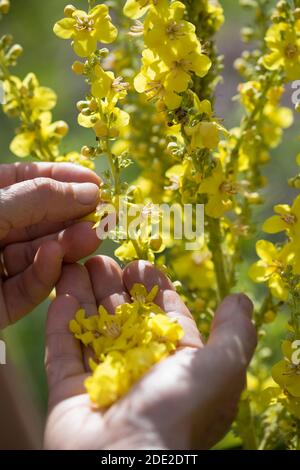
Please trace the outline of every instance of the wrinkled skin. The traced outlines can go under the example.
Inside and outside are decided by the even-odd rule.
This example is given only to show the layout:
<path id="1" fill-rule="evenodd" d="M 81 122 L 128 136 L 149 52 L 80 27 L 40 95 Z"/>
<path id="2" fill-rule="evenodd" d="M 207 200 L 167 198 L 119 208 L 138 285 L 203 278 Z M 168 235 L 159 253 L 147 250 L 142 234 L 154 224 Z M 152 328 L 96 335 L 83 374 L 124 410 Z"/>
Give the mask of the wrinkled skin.
<path id="1" fill-rule="evenodd" d="M 45 449 L 206 449 L 211 447 L 225 434 L 234 418 L 240 394 L 244 387 L 246 370 L 256 345 L 256 333 L 251 321 L 252 305 L 248 298 L 240 294 L 232 295 L 226 298 L 217 310 L 209 340 L 204 346 L 190 313 L 165 276 L 145 261 L 133 262 L 122 271 L 114 261 L 106 257 L 94 257 L 83 266 L 76 265 L 66 266 L 57 288 L 58 297 L 49 308 L 46 332 L 46 365 L 49 387 L 49 412 L 45 435 Z M 176 317 L 183 327 L 185 334 L 176 353 L 155 366 L 132 389 L 126 396 L 107 410 L 93 411 L 82 382 L 88 376 L 87 353 L 69 331 L 68 324 L 80 306 L 90 315 L 97 314 L 97 306 L 101 304 L 112 313 L 118 304 L 129 301 L 129 292 L 134 283 L 143 283 L 149 291 L 154 285 L 159 285 L 160 289 L 155 300 L 170 317 Z"/>
<path id="2" fill-rule="evenodd" d="M 63 263 L 73 263 L 95 251 L 100 242 L 90 222 L 77 222 L 77 220 L 87 215 L 95 209 L 99 200 L 99 177 L 91 171 L 71 164 L 33 163 L 17 163 L 0 165 L 0 250 L 2 259 L 0 265 L 0 330 L 18 320 L 31 311 L 49 295 L 60 277 Z"/>

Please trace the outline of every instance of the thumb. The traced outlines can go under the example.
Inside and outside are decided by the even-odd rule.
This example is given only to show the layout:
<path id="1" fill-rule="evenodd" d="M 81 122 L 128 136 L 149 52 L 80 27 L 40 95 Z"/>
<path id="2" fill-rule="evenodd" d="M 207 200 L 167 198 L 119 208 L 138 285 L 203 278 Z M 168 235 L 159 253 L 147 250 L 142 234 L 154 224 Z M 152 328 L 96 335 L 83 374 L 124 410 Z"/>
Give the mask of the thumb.
<path id="1" fill-rule="evenodd" d="M 189 437 L 189 441 L 184 448 L 208 449 L 221 439 L 228 429 L 236 414 L 240 395 L 245 385 L 246 371 L 256 345 L 256 331 L 251 321 L 252 307 L 251 301 L 243 295 L 231 295 L 224 300 L 218 309 L 213 322 L 211 335 L 206 346 L 202 348 L 184 348 L 160 363 L 147 374 L 141 382 L 137 384 L 130 394 L 135 407 L 139 412 L 142 407 L 143 414 L 164 439 L 165 445 L 174 448 L 182 448 L 182 437 L 179 431 L 174 438 L 174 429 L 188 429 L 186 433 Z M 125 402 L 119 406 L 127 406 Z"/>
<path id="2" fill-rule="evenodd" d="M 207 344 L 207 349 L 212 353 L 217 354 L 219 351 L 223 356 L 222 362 L 226 363 L 232 371 L 243 370 L 247 367 L 252 357 L 256 344 L 256 331 L 251 321 L 253 309 L 253 305 L 249 298 L 242 294 L 234 294 L 225 298 L 217 310 L 213 322 L 210 337 Z"/>
<path id="3" fill-rule="evenodd" d="M 50 178 L 37 178 L 27 181 L 21 182 L 0 190 L 0 239 L 4 238 L 12 228 L 23 228 L 27 226 L 36 224 L 44 220 L 52 222 L 62 222 L 79 218 L 94 210 L 99 200 L 99 189 L 97 185 L 92 183 L 65 183 L 56 181 Z"/>
<path id="4" fill-rule="evenodd" d="M 217 442 L 225 435 L 236 416 L 241 393 L 245 387 L 247 368 L 253 355 L 257 342 L 257 337 L 255 328 L 251 321 L 253 305 L 249 298 L 241 294 L 235 294 L 227 297 L 218 308 L 215 315 L 209 340 L 206 347 L 198 353 L 193 365 L 195 377 L 193 395 L 202 390 L 197 412 L 194 419 L 191 434 L 193 447 L 209 448 Z M 203 408 L 203 403 L 207 404 Z"/>

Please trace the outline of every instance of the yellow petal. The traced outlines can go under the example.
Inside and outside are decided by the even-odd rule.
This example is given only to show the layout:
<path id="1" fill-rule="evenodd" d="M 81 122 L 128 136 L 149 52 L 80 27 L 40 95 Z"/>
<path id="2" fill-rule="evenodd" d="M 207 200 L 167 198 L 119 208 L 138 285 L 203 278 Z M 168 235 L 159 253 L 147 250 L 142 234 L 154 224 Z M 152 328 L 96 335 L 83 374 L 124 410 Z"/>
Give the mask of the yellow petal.
<path id="1" fill-rule="evenodd" d="M 59 37 L 63 39 L 69 39 L 73 37 L 74 35 L 74 29 L 76 22 L 76 20 L 72 18 L 64 18 L 56 23 L 54 26 L 53 30 L 55 34 Z"/>
<path id="2" fill-rule="evenodd" d="M 10 149 L 12 153 L 21 158 L 24 158 L 30 155 L 32 148 L 32 146 L 35 140 L 35 133 L 33 132 L 23 132 L 25 133 L 18 134 L 12 141 L 10 145 Z"/>
<path id="3" fill-rule="evenodd" d="M 266 220 L 262 228 L 264 232 L 273 234 L 276 233 L 283 231 L 287 228 L 287 224 L 283 221 L 281 217 L 275 215 Z"/>

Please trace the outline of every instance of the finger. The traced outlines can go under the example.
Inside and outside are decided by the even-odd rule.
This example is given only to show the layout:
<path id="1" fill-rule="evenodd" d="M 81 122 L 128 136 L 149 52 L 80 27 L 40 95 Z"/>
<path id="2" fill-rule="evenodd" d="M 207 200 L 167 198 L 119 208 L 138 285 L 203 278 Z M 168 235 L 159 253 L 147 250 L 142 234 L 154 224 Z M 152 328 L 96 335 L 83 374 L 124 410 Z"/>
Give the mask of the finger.
<path id="1" fill-rule="evenodd" d="M 257 342 L 256 331 L 251 321 L 253 309 L 253 304 L 245 295 L 236 294 L 225 298 L 217 311 L 212 325 L 212 329 L 208 344 L 204 349 L 202 354 L 198 355 L 193 364 L 193 370 L 197 377 L 194 387 L 194 394 L 199 393 L 199 387 L 204 377 L 207 390 L 213 391 L 209 406 L 206 406 L 201 415 L 203 422 L 208 424 L 200 429 L 199 416 L 194 422 L 194 448 L 198 448 L 200 443 L 202 448 L 209 448 L 224 436 L 235 417 L 237 412 L 240 395 L 245 386 L 247 368 L 253 355 Z"/>
<path id="2" fill-rule="evenodd" d="M 0 328 L 5 328 L 9 323 L 14 323 L 34 308 L 45 299 L 49 295 L 60 276 L 63 257 L 63 252 L 61 246 L 56 242 L 48 241 L 40 247 L 35 257 L 32 265 L 27 268 L 24 272 L 9 279 L 3 283 L 2 288 L 3 309 L 4 313 L 0 320 Z"/>
<path id="3" fill-rule="evenodd" d="M 38 178 L 33 180 L 17 183 L 4 189 L 0 190 L 0 239 L 6 237 L 12 228 L 23 228 L 29 225 L 33 225 L 43 221 L 54 222 L 62 222 L 82 217 L 95 209 L 99 200 L 99 190 L 98 186 L 92 183 L 66 183 L 58 182 L 52 179 L 42 178 Z"/>
<path id="4" fill-rule="evenodd" d="M 117 306 L 125 302 L 130 302 L 130 297 L 126 291 L 123 282 L 122 271 L 116 261 L 106 256 L 96 256 L 87 261 L 85 265 L 89 273 L 92 284 L 94 294 L 98 305 L 103 305 L 109 313 L 113 314 Z"/>
<path id="5" fill-rule="evenodd" d="M 212 324 L 212 328 L 208 344 L 208 348 L 221 350 L 223 355 L 228 358 L 227 365 L 233 361 L 235 371 L 239 363 L 242 371 L 249 363 L 256 345 L 256 331 L 251 321 L 253 309 L 253 305 L 249 298 L 241 294 L 234 294 L 224 299 L 224 300 L 217 310 Z"/>
<path id="6" fill-rule="evenodd" d="M 85 392 L 83 376 L 85 373 L 82 351 L 79 341 L 74 338 L 69 329 L 69 323 L 74 317 L 76 312 L 80 307 L 77 300 L 73 297 L 65 295 L 58 297 L 54 300 L 49 308 L 46 325 L 46 343 L 45 366 L 49 390 L 49 404 L 50 408 L 60 401 Z"/>
<path id="7" fill-rule="evenodd" d="M 144 261 L 134 261 L 125 268 L 123 276 L 123 281 L 129 293 L 135 283 L 143 284 L 149 292 L 154 286 L 158 286 L 159 290 L 154 302 L 162 308 L 166 312 L 169 317 L 177 320 L 179 324 L 183 327 L 185 334 L 179 346 L 201 347 L 202 343 L 199 331 L 191 314 L 188 309 L 174 289 L 174 288 L 170 280 L 159 270 L 154 267 L 151 263 Z"/>
<path id="8" fill-rule="evenodd" d="M 98 313 L 97 307 L 91 283 L 87 269 L 83 266 L 78 264 L 73 264 L 71 265 L 65 265 L 63 269 L 61 278 L 56 289 L 57 295 L 62 295 L 67 294 L 77 299 L 80 308 L 84 309 L 87 316 L 97 315 Z M 94 356 L 90 348 L 83 348 L 83 352 L 84 364 L 86 372 L 90 370 L 89 363 L 89 358 Z"/>
<path id="9" fill-rule="evenodd" d="M 89 182 L 98 185 L 100 184 L 100 178 L 92 171 L 81 166 L 68 163 L 52 163 L 43 162 L 39 163 L 25 163 L 3 164 L 1 166 L 0 179 L 0 189 L 23 181 L 41 177 L 48 178 L 63 182 L 79 182 L 77 183 Z"/>
<path id="10" fill-rule="evenodd" d="M 0 240 L 0 247 L 4 247 L 10 244 L 28 241 L 34 240 L 37 238 L 41 238 L 45 236 L 50 234 L 54 234 L 67 228 L 76 222 L 69 220 L 71 221 L 57 222 L 51 222 L 43 221 L 37 224 L 27 226 L 22 228 L 10 230 L 7 236 Z"/>
<path id="11" fill-rule="evenodd" d="M 93 223 L 87 222 L 81 222 L 57 233 L 28 242 L 12 244 L 3 249 L 4 264 L 10 277 L 25 270 L 32 263 L 38 249 L 44 242 L 49 240 L 56 241 L 60 244 L 64 253 L 64 263 L 74 263 L 94 252 L 98 248 L 100 241 L 97 236 L 96 232 L 93 228 Z"/>
<path id="12" fill-rule="evenodd" d="M 56 290 L 58 296 L 66 294 L 76 298 L 81 308 L 83 308 L 89 316 L 97 314 L 97 308 L 95 299 L 89 276 L 87 269 L 83 266 L 78 264 L 73 264 L 71 265 L 65 265 L 63 268 L 61 277 L 57 285 Z"/>

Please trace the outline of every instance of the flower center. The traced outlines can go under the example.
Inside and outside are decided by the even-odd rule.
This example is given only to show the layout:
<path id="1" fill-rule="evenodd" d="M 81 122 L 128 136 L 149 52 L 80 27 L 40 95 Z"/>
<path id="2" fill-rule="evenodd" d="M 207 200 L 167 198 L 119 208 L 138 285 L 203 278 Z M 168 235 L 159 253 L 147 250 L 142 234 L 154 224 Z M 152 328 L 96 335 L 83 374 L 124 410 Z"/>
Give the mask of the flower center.
<path id="1" fill-rule="evenodd" d="M 144 34 L 144 27 L 143 23 L 138 20 L 136 20 L 135 23 L 130 29 L 129 35 L 134 37 L 136 36 L 140 36 Z"/>
<path id="2" fill-rule="evenodd" d="M 177 70 L 175 69 L 180 69 L 186 71 L 192 70 L 191 69 L 192 65 L 193 65 L 192 61 L 186 59 L 182 59 L 178 61 L 174 61 L 171 68 Z"/>
<path id="3" fill-rule="evenodd" d="M 166 28 L 166 31 L 167 37 L 168 35 L 171 40 L 174 40 L 185 35 L 185 33 L 181 31 L 183 26 L 182 24 L 179 24 L 174 21 L 173 21 L 169 23 Z"/>
<path id="4" fill-rule="evenodd" d="M 123 79 L 121 76 L 116 78 L 115 79 L 112 84 L 112 88 L 117 92 L 121 92 L 128 89 L 129 85 L 129 83 L 123 81 Z"/>
<path id="5" fill-rule="evenodd" d="M 94 21 L 87 16 L 85 17 L 80 17 L 82 18 L 76 17 L 76 22 L 77 22 L 75 27 L 77 30 L 78 31 L 83 31 L 92 32 L 94 28 Z"/>
<path id="6" fill-rule="evenodd" d="M 284 214 L 280 216 L 282 217 L 281 218 L 286 224 L 290 225 L 294 225 L 296 223 L 297 219 L 295 215 L 293 214 Z"/>
<path id="7" fill-rule="evenodd" d="M 223 193 L 231 195 L 234 195 L 238 193 L 237 187 L 235 184 L 226 181 L 222 183 L 219 188 L 220 192 Z"/>
<path id="8" fill-rule="evenodd" d="M 158 81 L 154 81 L 148 82 L 148 84 L 149 88 L 145 90 L 145 93 L 150 96 L 149 97 L 148 100 L 150 101 L 161 95 L 164 91 L 164 87 L 161 81 L 157 80 Z"/>
<path id="9" fill-rule="evenodd" d="M 165 186 L 165 189 L 168 190 L 175 191 L 179 189 L 180 187 L 180 178 L 178 176 L 174 175 L 173 175 L 169 177 L 169 179 L 171 183 L 169 186 Z"/>
<path id="10" fill-rule="evenodd" d="M 108 336 L 114 339 L 115 339 L 120 336 L 121 332 L 121 330 L 119 326 L 115 323 L 112 323 L 110 324 L 106 322 L 105 324 L 107 333 Z"/>
<path id="11" fill-rule="evenodd" d="M 284 52 L 285 56 L 289 59 L 294 59 L 298 52 L 298 47 L 296 45 L 292 44 L 288 44 L 285 48 Z"/>
<path id="12" fill-rule="evenodd" d="M 293 364 L 293 363 L 289 361 L 287 365 L 287 372 L 283 373 L 283 375 L 300 375 L 300 363 L 299 365 Z"/>
<path id="13" fill-rule="evenodd" d="M 277 259 L 273 259 L 272 262 L 273 263 L 269 266 L 272 268 L 278 273 L 280 273 L 284 270 L 284 266 L 282 262 L 281 261 Z"/>

